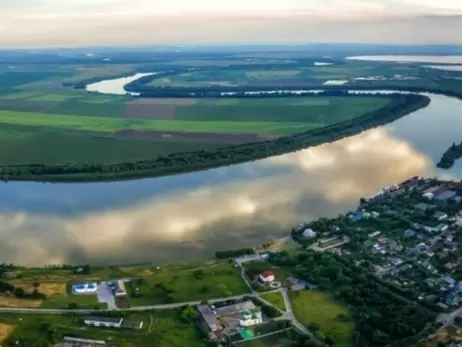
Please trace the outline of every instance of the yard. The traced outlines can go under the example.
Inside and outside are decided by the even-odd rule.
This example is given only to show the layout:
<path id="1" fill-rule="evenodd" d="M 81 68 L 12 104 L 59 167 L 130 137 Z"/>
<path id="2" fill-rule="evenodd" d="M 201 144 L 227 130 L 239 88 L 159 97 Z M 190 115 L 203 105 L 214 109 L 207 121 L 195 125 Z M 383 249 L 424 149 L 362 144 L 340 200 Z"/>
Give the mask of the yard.
<path id="1" fill-rule="evenodd" d="M 285 310 L 286 312 L 286 307 L 282 294 L 279 292 L 274 292 L 272 293 L 262 294 L 262 298 L 275 306 L 284 312 Z"/>
<path id="2" fill-rule="evenodd" d="M 155 272 L 152 276 L 142 277 L 138 280 L 134 280 L 127 288 L 130 296 L 129 299 L 131 306 L 138 306 L 182 302 L 197 301 L 215 298 L 233 296 L 247 293 L 248 289 L 242 279 L 238 270 L 228 263 L 219 263 L 217 265 L 203 268 L 179 271 L 164 271 Z M 139 295 L 136 294 L 136 287 L 139 291 Z"/>
<path id="3" fill-rule="evenodd" d="M 277 334 L 249 341 L 240 342 L 235 345 L 238 347 L 283 347 L 290 346 L 290 338 L 288 332 L 282 332 Z"/>
<path id="4" fill-rule="evenodd" d="M 293 311 L 298 321 L 310 329 L 316 331 L 321 338 L 325 338 L 329 336 L 333 338 L 337 347 L 349 347 L 353 346 L 353 342 L 354 322 L 351 313 L 347 307 L 334 301 L 328 294 L 320 292 L 308 291 L 303 291 L 299 292 L 289 292 Z"/>

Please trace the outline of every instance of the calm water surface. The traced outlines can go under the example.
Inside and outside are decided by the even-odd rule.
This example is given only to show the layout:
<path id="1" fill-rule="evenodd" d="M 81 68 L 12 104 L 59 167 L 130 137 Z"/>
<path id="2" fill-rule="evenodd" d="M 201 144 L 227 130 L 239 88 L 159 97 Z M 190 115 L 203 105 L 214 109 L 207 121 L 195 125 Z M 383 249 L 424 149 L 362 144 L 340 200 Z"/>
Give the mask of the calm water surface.
<path id="1" fill-rule="evenodd" d="M 101 264 L 151 262 L 161 263 L 172 262 L 210 255 L 217 250 L 255 245 L 287 234 L 293 225 L 322 216 L 335 216 L 355 207 L 360 197 L 373 193 L 383 186 L 398 182 L 414 175 L 438 176 L 461 179 L 462 175 L 462 161 L 457 162 L 451 171 L 437 171 L 434 164 L 451 143 L 461 141 L 462 117 L 462 101 L 442 96 L 433 96 L 430 106 L 382 128 L 378 128 L 344 140 L 277 157 L 240 165 L 189 174 L 127 182 L 78 184 L 7 183 L 0 185 L 0 260 L 28 265 L 62 263 L 79 263 L 88 262 Z"/>
<path id="2" fill-rule="evenodd" d="M 425 55 L 421 56 L 417 55 L 385 55 L 381 56 L 359 56 L 347 57 L 346 59 L 354 60 L 373 61 L 380 61 L 403 62 L 413 62 L 432 63 L 455 64 L 462 63 L 462 55 L 444 56 L 435 56 Z"/>

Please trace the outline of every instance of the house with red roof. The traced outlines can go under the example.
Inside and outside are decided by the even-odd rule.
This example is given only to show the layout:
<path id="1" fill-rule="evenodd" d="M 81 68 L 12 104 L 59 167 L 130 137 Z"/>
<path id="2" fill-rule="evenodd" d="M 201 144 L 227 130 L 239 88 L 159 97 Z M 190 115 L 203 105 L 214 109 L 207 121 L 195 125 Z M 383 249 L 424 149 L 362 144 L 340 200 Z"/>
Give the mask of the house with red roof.
<path id="1" fill-rule="evenodd" d="M 270 283 L 274 281 L 275 280 L 275 276 L 273 272 L 269 271 L 266 271 L 259 275 L 259 280 L 263 283 Z"/>

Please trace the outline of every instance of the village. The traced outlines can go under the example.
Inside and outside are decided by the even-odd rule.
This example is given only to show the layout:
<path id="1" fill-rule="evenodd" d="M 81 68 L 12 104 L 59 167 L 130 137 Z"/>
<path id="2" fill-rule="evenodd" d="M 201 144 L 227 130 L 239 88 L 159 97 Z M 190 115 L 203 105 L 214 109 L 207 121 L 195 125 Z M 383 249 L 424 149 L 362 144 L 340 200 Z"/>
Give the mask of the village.
<path id="1" fill-rule="evenodd" d="M 315 250 L 347 255 L 356 259 L 356 263 L 369 268 L 386 281 L 401 289 L 405 295 L 433 308 L 437 306 L 443 312 L 453 311 L 462 304 L 462 267 L 460 262 L 462 255 L 462 183 L 414 177 L 399 184 L 383 188 L 376 194 L 362 198 L 357 209 L 333 220 L 323 219 L 310 223 L 300 225 L 293 232 L 295 239 L 307 247 Z"/>

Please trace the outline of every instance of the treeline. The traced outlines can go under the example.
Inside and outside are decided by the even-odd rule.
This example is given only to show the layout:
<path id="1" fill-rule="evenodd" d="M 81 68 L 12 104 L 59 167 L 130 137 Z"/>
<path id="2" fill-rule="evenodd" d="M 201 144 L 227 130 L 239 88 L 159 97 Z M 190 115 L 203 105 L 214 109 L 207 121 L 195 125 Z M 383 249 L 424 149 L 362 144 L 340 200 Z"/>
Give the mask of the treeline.
<path id="1" fill-rule="evenodd" d="M 457 145 L 454 143 L 444 152 L 441 158 L 437 164 L 438 169 L 439 168 L 446 169 L 450 169 L 458 159 L 462 158 L 462 141 L 461 143 Z"/>
<path id="2" fill-rule="evenodd" d="M 248 255 L 255 254 L 255 251 L 251 248 L 242 248 L 242 249 L 223 251 L 218 251 L 215 253 L 215 257 L 221 259 L 226 259 L 231 258 Z"/>
<path id="3" fill-rule="evenodd" d="M 292 268 L 293 273 L 307 281 L 318 285 L 320 289 L 331 292 L 335 299 L 348 305 L 352 311 L 358 335 L 356 339 L 356 346 L 367 347 L 381 347 L 390 345 L 408 347 L 403 341 L 413 337 L 430 326 L 435 320 L 435 314 L 412 301 L 405 298 L 383 285 L 377 277 L 362 267 L 354 265 L 353 260 L 332 254 L 310 251 L 293 256 L 286 252 L 282 252 L 269 258 L 271 262 L 286 269 Z"/>
<path id="4" fill-rule="evenodd" d="M 208 151 L 204 150 L 192 152 L 174 153 L 148 160 L 124 163 L 67 164 L 53 165 L 34 164 L 21 166 L 0 166 L 0 176 L 4 181 L 15 180 L 62 181 L 68 182 L 114 180 L 159 176 L 194 171 L 246 162 L 283 154 L 318 145 L 339 140 L 343 138 L 355 135 L 363 131 L 389 123 L 426 106 L 430 103 L 430 99 L 426 96 L 410 94 L 391 94 L 392 102 L 382 108 L 365 114 L 359 117 L 331 125 L 326 127 L 272 140 L 230 146 Z"/>

